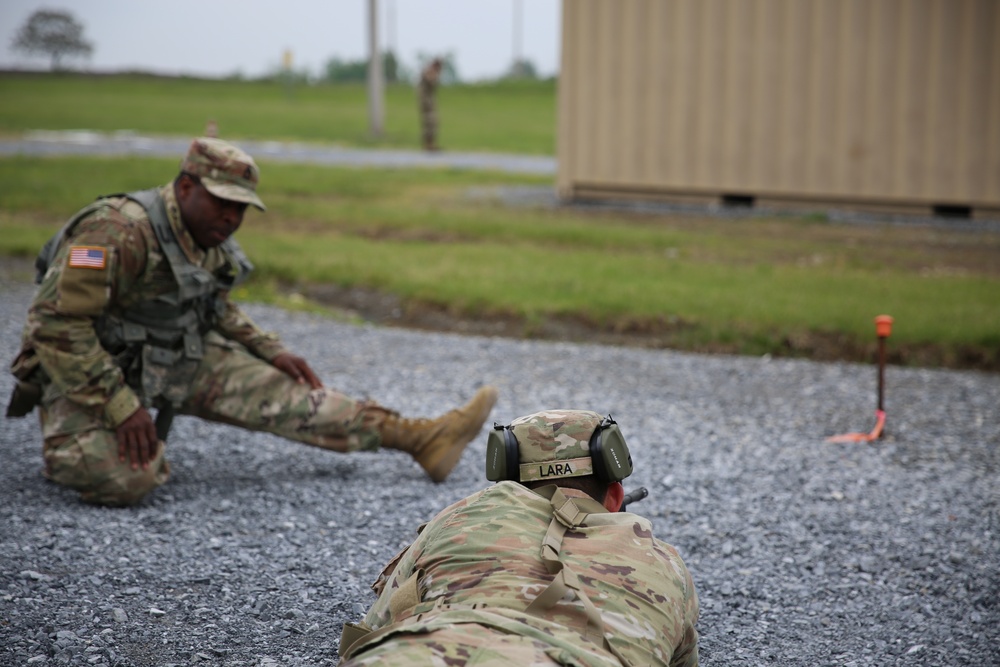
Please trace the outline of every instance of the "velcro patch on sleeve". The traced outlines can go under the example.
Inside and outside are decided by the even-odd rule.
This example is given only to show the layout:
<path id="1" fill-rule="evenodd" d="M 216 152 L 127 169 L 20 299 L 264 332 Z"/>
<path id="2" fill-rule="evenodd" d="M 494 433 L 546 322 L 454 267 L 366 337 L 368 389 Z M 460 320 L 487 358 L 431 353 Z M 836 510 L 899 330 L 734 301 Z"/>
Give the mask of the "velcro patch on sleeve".
<path id="1" fill-rule="evenodd" d="M 105 269 L 107 264 L 107 253 L 105 248 L 97 246 L 71 246 L 69 252 L 68 267 L 101 270 Z"/>

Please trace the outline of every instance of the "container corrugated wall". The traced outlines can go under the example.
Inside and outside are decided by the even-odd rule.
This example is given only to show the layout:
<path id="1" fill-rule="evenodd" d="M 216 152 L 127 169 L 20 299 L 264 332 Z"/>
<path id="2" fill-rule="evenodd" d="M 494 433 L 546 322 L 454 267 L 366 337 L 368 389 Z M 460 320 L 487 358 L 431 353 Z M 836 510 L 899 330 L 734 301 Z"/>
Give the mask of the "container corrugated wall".
<path id="1" fill-rule="evenodd" d="M 1000 213 L 1000 0 L 564 0 L 558 119 L 558 188 L 564 198 L 599 196 L 750 198 L 754 201 L 829 202 L 879 207 L 968 207 L 975 215 Z"/>

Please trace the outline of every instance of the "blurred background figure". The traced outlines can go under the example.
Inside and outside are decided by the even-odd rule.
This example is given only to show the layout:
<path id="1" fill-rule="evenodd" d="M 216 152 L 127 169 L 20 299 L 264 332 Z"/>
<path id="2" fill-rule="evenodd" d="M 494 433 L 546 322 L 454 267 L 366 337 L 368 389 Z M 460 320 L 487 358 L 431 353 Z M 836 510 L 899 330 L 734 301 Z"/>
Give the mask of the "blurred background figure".
<path id="1" fill-rule="evenodd" d="M 418 97 L 423 149 L 430 151 L 441 150 L 437 143 L 437 132 L 438 126 L 435 97 L 442 69 L 442 59 L 435 58 L 422 70 L 418 86 Z"/>

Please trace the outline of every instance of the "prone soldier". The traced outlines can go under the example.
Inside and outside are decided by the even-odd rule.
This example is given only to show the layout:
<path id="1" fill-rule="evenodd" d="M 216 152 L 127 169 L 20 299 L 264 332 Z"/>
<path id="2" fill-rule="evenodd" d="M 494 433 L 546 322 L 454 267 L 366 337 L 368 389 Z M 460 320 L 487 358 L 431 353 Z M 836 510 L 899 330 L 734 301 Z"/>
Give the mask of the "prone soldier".
<path id="1" fill-rule="evenodd" d="M 674 547 L 655 538 L 649 520 L 620 510 L 625 495 L 620 481 L 632 473 L 632 460 L 616 421 L 587 410 L 547 410 L 519 418 L 507 426 L 496 425 L 487 442 L 487 478 L 498 483 L 451 505 L 419 529 L 417 540 L 389 563 L 373 586 L 378 597 L 361 623 L 346 625 L 340 644 L 341 667 L 369 665 L 567 665 L 593 667 L 632 665 L 696 666 L 698 662 L 698 599 L 691 575 Z"/>
<path id="2" fill-rule="evenodd" d="M 158 188 L 101 198 L 74 215 L 43 249 L 37 261 L 40 287 L 30 307 L 19 353 L 11 367 L 18 382 L 7 413 L 9 417 L 23 416 L 39 405 L 46 477 L 80 492 L 83 501 L 105 505 L 131 505 L 168 480 L 169 466 L 163 451 L 172 414 L 184 414 L 273 434 L 341 453 L 386 448 L 408 452 L 434 482 L 442 482 L 456 465 L 467 443 L 478 434 L 497 398 L 494 387 L 481 387 L 470 402 L 435 419 L 407 419 L 375 402 L 358 400 L 325 386 L 305 360 L 289 352 L 275 335 L 261 331 L 228 295 L 245 280 L 253 266 L 231 236 L 241 224 L 248 205 L 266 210 L 257 193 L 259 170 L 253 158 L 235 146 L 216 138 L 195 138 L 173 182 Z M 156 424 L 149 409 L 157 409 Z"/>

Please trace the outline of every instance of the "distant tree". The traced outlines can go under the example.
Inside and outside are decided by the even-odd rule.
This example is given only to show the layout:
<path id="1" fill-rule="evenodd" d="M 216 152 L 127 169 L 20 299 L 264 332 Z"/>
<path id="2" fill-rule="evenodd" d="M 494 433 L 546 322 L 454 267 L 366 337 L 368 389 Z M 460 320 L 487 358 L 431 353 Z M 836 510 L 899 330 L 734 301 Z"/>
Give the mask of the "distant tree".
<path id="1" fill-rule="evenodd" d="M 385 52 L 383 59 L 386 81 L 390 83 L 396 83 L 404 81 L 409 81 L 413 76 L 412 72 L 397 58 L 394 52 L 390 50 Z"/>
<path id="2" fill-rule="evenodd" d="M 32 14 L 24 25 L 20 28 L 13 41 L 12 48 L 29 54 L 43 54 L 51 57 L 51 66 L 54 71 L 60 69 L 64 56 L 89 56 L 93 49 L 92 44 L 83 38 L 83 27 L 70 12 L 57 10 L 38 10 Z"/>
<path id="3" fill-rule="evenodd" d="M 363 82 L 367 80 L 368 68 L 368 59 L 349 61 L 334 57 L 326 62 L 324 80 L 335 83 L 348 82 Z M 401 65 L 392 51 L 384 51 L 382 58 L 384 79 L 388 83 L 394 83 L 399 81 L 404 77 L 408 76 L 406 69 Z"/>
<path id="4" fill-rule="evenodd" d="M 282 64 L 270 65 L 268 70 L 260 76 L 249 78 L 248 80 L 267 82 L 289 83 L 297 85 L 309 85 L 313 79 L 308 68 L 292 69 L 286 69 Z M 245 78 L 242 72 L 237 72 L 226 78 L 233 80 L 241 80 L 241 78 Z"/>
<path id="5" fill-rule="evenodd" d="M 325 68 L 325 80 L 336 83 L 347 82 L 364 82 L 367 77 L 367 69 L 368 65 L 367 60 L 346 61 L 337 57 L 333 57 L 327 61 Z"/>
<path id="6" fill-rule="evenodd" d="M 533 80 L 538 79 L 538 73 L 534 64 L 529 59 L 521 59 L 513 62 L 507 72 L 502 78 L 507 79 L 528 79 Z"/>

